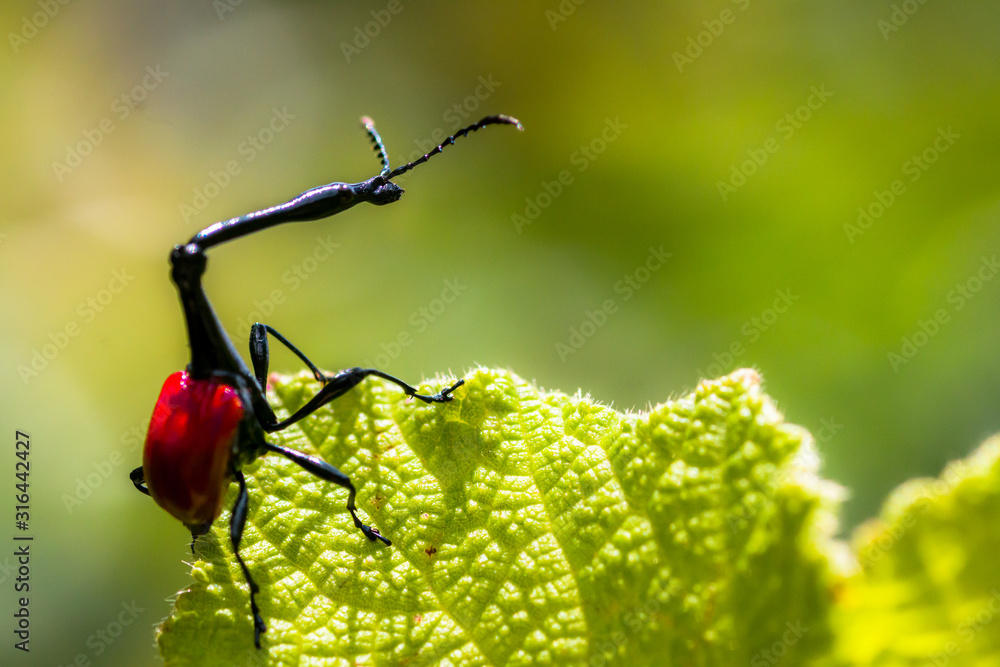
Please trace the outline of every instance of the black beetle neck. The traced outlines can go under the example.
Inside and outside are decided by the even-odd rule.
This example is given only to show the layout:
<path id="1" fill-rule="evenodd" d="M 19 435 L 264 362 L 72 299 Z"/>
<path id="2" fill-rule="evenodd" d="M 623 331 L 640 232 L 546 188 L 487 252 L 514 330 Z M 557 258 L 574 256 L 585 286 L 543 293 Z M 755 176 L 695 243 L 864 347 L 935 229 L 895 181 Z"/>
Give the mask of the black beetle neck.
<path id="1" fill-rule="evenodd" d="M 207 259 L 203 249 L 196 244 L 191 243 L 184 246 L 176 246 L 171 253 L 172 277 L 178 289 L 187 327 L 191 357 L 189 372 L 195 378 L 204 379 L 220 371 L 239 375 L 245 378 L 251 378 L 250 372 L 223 328 L 202 287 L 201 277 L 205 270 Z"/>

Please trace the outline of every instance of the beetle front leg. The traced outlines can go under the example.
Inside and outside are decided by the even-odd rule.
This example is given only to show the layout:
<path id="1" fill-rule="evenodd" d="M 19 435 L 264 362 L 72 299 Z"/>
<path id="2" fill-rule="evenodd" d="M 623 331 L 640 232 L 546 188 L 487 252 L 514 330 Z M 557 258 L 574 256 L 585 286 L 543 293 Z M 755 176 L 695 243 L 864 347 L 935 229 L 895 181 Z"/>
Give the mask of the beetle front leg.
<path id="1" fill-rule="evenodd" d="M 145 484 L 144 474 L 142 466 L 139 466 L 130 473 L 130 478 L 136 489 L 145 494 L 146 495 L 151 495 Z"/>
<path id="2" fill-rule="evenodd" d="M 256 322 L 251 328 L 249 340 L 250 354 L 256 378 L 262 390 L 266 390 L 269 361 L 269 354 L 268 333 L 274 336 L 300 359 L 310 370 L 318 382 L 324 383 L 329 379 L 306 356 L 271 326 Z"/>
<path id="3" fill-rule="evenodd" d="M 320 391 L 292 416 L 280 422 L 269 408 L 265 408 L 259 416 L 263 428 L 268 432 L 281 430 L 308 416 L 327 403 L 341 396 L 369 376 L 379 377 L 397 385 L 409 396 L 428 403 L 440 403 L 449 402 L 453 399 L 452 394 L 456 389 L 464 384 L 464 379 L 433 395 L 421 395 L 417 389 L 400 379 L 375 369 L 352 368 L 331 376 L 325 375 L 300 351 L 272 327 L 257 322 L 251 329 L 250 342 L 250 353 L 256 377 L 262 391 L 266 391 L 267 372 L 269 361 L 268 332 L 273 335 L 308 366 L 316 379 L 324 384 Z"/>
<path id="4" fill-rule="evenodd" d="M 339 397 L 354 387 L 369 376 L 376 376 L 391 382 L 402 388 L 406 395 L 428 403 L 444 403 L 453 400 L 452 393 L 466 382 L 462 379 L 434 395 L 424 395 L 417 393 L 417 389 L 401 380 L 376 369 L 353 368 L 341 372 L 334 376 L 328 376 L 326 383 L 318 393 L 290 417 L 280 422 L 272 423 L 261 423 L 266 432 L 272 432 L 283 429 L 308 416 L 324 405 Z"/>
<path id="5" fill-rule="evenodd" d="M 254 644 L 257 649 L 261 649 L 260 635 L 266 631 L 266 627 L 256 602 L 256 595 L 259 591 L 259 587 L 253 579 L 247 567 L 239 553 L 239 546 L 245 526 L 248 511 L 249 499 L 244 474 L 240 471 L 236 471 L 235 476 L 239 486 L 237 499 L 232 511 L 230 527 L 230 536 L 234 554 L 242 570 L 250 590 L 250 599 L 251 609 L 254 625 Z"/>

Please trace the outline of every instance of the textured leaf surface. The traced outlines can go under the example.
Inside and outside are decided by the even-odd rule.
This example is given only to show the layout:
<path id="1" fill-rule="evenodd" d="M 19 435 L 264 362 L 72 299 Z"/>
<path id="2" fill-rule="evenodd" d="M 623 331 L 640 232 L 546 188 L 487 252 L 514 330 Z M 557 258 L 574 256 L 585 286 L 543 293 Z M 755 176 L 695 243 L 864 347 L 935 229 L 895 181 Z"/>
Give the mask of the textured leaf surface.
<path id="1" fill-rule="evenodd" d="M 470 373 L 451 404 L 429 405 L 407 400 L 394 386 L 370 380 L 302 423 L 276 436 L 284 444 L 322 457 L 353 477 L 361 514 L 393 541 L 391 548 L 363 538 L 344 509 L 346 491 L 316 479 L 281 457 L 269 455 L 246 467 L 251 509 L 241 551 L 261 589 L 259 600 L 268 627 L 262 652 L 253 649 L 248 591 L 228 544 L 228 512 L 199 543 L 191 587 L 180 594 L 158 637 L 167 665 L 671 665 L 746 664 L 779 647 L 788 664 L 799 664 L 827 650 L 830 578 L 826 556 L 836 489 L 816 478 L 817 457 L 807 432 L 784 423 L 751 370 L 741 370 L 642 414 L 623 414 L 583 397 L 544 392 L 508 372 L 480 369 Z M 308 375 L 278 381 L 270 398 L 282 414 L 301 406 L 318 388 Z M 444 380 L 423 387 L 438 390 Z"/>
<path id="2" fill-rule="evenodd" d="M 860 569 L 846 584 L 835 616 L 838 637 L 835 663 L 842 665 L 919 666 L 954 667 L 1000 665 L 1000 437 L 988 441 L 968 459 L 952 463 L 938 479 L 913 480 L 898 488 L 887 501 L 881 517 L 856 530 L 854 545 Z"/>

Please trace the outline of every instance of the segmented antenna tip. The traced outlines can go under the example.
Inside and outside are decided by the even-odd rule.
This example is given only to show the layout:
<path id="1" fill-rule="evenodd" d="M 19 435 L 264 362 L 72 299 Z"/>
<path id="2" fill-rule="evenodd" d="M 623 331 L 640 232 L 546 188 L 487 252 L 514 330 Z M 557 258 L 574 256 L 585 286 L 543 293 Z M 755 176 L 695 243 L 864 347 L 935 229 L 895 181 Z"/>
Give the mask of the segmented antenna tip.
<path id="1" fill-rule="evenodd" d="M 515 126 L 519 130 L 523 130 L 523 126 L 517 119 L 510 116 L 500 114 L 485 117 L 473 124 L 461 129 L 454 134 L 448 137 L 440 144 L 423 156 L 409 163 L 396 168 L 387 173 L 383 172 L 386 178 L 391 179 L 400 175 L 425 162 L 430 158 L 442 152 L 445 147 L 454 144 L 456 139 L 460 138 L 489 125 L 498 124 L 506 124 Z"/>

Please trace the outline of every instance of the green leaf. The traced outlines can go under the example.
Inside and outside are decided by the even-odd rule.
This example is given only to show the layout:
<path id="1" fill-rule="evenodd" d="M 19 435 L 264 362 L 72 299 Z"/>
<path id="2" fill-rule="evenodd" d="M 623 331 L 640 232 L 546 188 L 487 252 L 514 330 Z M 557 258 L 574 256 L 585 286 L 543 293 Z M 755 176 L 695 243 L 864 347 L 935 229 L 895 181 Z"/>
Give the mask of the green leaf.
<path id="1" fill-rule="evenodd" d="M 854 545 L 859 571 L 845 583 L 834 618 L 838 639 L 832 665 L 907 665 L 963 667 L 1000 664 L 1000 438 L 994 437 L 979 448 L 970 458 L 950 464 L 939 479 L 910 480 L 888 498 L 881 516 L 855 531 Z"/>
<path id="2" fill-rule="evenodd" d="M 229 546 L 227 512 L 199 544 L 192 585 L 179 595 L 157 638 L 167 665 L 672 665 L 770 664 L 769 655 L 797 665 L 828 650 L 832 581 L 827 558 L 838 489 L 816 477 L 818 458 L 806 431 L 784 423 L 753 370 L 738 371 L 643 413 L 621 413 L 584 397 L 545 392 L 508 372 L 478 368 L 448 405 L 427 405 L 406 399 L 395 386 L 371 379 L 304 422 L 275 436 L 282 444 L 320 456 L 350 475 L 357 488 L 360 514 L 394 542 L 391 548 L 365 539 L 345 512 L 346 491 L 316 478 L 279 456 L 269 455 L 244 468 L 250 490 L 250 515 L 240 550 L 260 588 L 258 599 L 268 628 L 261 652 L 253 649 L 248 590 Z M 282 415 L 301 406 L 318 388 L 309 375 L 279 380 L 270 399 Z M 424 385 L 433 392 L 451 380 Z"/>

